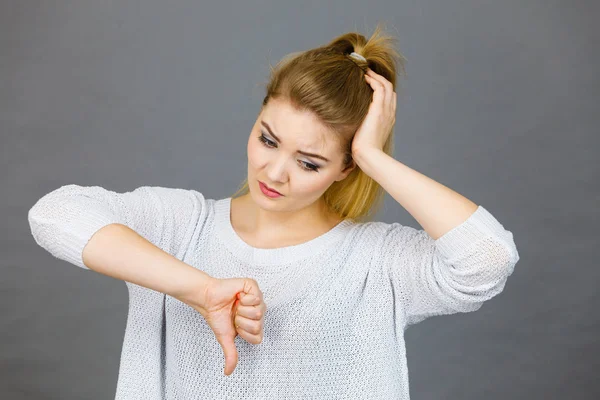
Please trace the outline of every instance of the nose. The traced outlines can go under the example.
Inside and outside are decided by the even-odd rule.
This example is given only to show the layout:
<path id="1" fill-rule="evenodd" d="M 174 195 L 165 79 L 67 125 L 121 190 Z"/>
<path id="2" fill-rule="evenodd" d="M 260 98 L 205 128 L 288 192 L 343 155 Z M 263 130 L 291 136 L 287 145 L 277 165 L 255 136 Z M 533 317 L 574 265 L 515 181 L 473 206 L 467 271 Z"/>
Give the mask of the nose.
<path id="1" fill-rule="evenodd" d="M 287 175 L 286 166 L 287 160 L 283 157 L 277 157 L 271 161 L 267 168 L 267 175 L 271 182 L 277 182 L 282 183 L 287 180 Z"/>

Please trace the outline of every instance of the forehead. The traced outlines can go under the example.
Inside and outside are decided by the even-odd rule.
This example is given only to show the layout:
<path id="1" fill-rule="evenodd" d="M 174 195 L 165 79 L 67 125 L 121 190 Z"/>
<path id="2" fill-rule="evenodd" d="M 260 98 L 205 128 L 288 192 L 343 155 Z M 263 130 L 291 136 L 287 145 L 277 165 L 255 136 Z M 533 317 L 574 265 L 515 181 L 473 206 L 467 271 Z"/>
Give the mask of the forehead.
<path id="1" fill-rule="evenodd" d="M 315 114 L 309 111 L 300 111 L 293 107 L 289 102 L 279 99 L 270 99 L 261 114 L 260 119 L 268 124 L 276 136 L 284 143 L 292 141 L 305 149 L 320 150 L 334 149 L 337 145 L 336 136 L 319 121 Z M 259 122 L 261 129 L 265 129 L 263 125 Z"/>

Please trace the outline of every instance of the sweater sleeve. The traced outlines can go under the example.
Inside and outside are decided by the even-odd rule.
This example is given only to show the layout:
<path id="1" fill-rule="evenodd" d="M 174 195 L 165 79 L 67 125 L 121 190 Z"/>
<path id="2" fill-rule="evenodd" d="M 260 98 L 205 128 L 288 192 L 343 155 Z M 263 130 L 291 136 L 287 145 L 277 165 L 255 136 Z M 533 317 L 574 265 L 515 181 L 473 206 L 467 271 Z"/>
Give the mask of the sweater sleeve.
<path id="1" fill-rule="evenodd" d="M 476 211 L 463 222 L 435 240 L 425 231 L 395 223 L 388 225 L 384 238 L 381 256 L 393 290 L 395 303 L 404 309 L 405 327 L 422 321 L 431 316 L 479 310 L 483 303 L 502 292 L 508 277 L 512 274 L 519 257 L 512 235 L 494 216 L 480 205 Z"/>
<path id="2" fill-rule="evenodd" d="M 141 186 L 129 192 L 119 193 L 97 186 L 87 187 L 72 184 L 61 187 L 41 197 L 27 213 L 31 231 L 36 243 L 55 257 L 85 269 L 90 270 L 82 261 L 83 249 L 95 232 L 106 225 L 117 223 L 127 226 L 164 251 L 176 256 L 184 241 L 189 240 L 190 231 L 203 208 L 204 198 L 202 194 L 193 190 L 152 186 Z"/>

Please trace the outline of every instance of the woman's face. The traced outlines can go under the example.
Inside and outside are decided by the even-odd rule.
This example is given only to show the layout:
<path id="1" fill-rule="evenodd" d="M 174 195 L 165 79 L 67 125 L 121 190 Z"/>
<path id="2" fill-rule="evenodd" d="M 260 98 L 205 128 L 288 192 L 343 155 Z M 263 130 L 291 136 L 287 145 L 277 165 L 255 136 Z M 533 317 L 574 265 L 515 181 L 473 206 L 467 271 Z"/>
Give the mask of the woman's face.
<path id="1" fill-rule="evenodd" d="M 259 115 L 249 137 L 247 148 L 248 156 L 248 183 L 250 192 L 255 202 L 265 208 L 286 211 L 299 210 L 316 202 L 333 182 L 343 179 L 352 171 L 354 164 L 342 171 L 343 155 L 333 134 L 317 121 L 312 113 L 296 111 L 286 100 L 270 99 Z M 273 199 L 265 195 L 259 186 L 260 181 L 283 195 Z"/>

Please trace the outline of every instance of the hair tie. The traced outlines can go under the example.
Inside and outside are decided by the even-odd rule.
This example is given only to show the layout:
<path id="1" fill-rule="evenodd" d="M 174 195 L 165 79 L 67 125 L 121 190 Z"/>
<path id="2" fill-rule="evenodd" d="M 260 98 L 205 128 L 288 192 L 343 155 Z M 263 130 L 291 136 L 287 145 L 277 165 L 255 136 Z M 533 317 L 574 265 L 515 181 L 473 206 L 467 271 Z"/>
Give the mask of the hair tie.
<path id="1" fill-rule="evenodd" d="M 352 52 L 349 56 L 359 60 L 363 60 L 361 61 L 366 62 L 368 61 L 361 55 L 355 52 Z"/>

